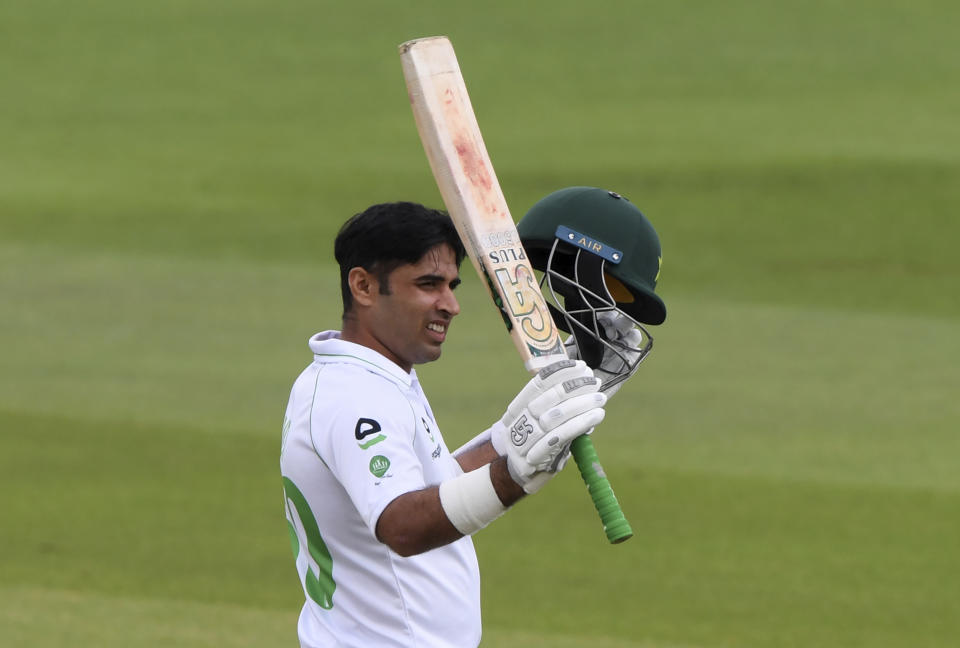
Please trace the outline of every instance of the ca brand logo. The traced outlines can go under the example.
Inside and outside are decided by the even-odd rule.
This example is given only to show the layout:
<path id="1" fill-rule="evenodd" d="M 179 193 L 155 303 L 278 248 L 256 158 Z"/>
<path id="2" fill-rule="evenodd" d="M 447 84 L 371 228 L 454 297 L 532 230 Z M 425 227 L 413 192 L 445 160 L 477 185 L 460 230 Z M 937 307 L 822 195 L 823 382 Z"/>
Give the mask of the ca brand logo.
<path id="1" fill-rule="evenodd" d="M 360 418 L 355 427 L 355 437 L 360 448 L 364 450 L 386 439 L 386 435 L 378 434 L 381 430 L 381 426 L 376 420 L 367 418 Z M 364 441 L 365 438 L 376 433 L 378 435 L 368 440 Z"/>
<path id="2" fill-rule="evenodd" d="M 522 446 L 533 431 L 533 426 L 528 423 L 526 415 L 519 417 L 511 428 L 511 441 L 516 446 Z"/>

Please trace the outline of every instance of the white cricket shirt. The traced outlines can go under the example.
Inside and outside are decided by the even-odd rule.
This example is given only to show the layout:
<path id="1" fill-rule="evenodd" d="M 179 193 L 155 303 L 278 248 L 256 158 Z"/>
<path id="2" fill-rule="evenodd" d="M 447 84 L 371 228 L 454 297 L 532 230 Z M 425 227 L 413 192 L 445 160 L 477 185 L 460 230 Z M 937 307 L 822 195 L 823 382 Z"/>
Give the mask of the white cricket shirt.
<path id="1" fill-rule="evenodd" d="M 294 382 L 286 412 L 280 461 L 291 541 L 306 600 L 300 615 L 298 632 L 303 648 L 364 647 L 477 647 L 481 637 L 479 570 L 472 540 L 468 537 L 416 556 L 403 558 L 375 538 L 375 525 L 384 508 L 398 496 L 462 474 L 461 468 L 449 452 L 414 371 L 408 373 L 378 353 L 366 347 L 341 340 L 335 330 L 314 335 L 308 343 L 315 359 Z"/>

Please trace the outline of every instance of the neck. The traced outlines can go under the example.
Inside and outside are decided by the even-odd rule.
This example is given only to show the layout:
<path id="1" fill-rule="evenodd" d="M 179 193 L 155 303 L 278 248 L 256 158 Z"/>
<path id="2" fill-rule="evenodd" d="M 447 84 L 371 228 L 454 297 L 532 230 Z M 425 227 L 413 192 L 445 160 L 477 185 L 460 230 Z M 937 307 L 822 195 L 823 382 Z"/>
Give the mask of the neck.
<path id="1" fill-rule="evenodd" d="M 402 369 L 404 372 L 409 373 L 412 369 L 412 365 L 403 362 L 371 333 L 370 329 L 361 325 L 356 318 L 348 315 L 343 318 L 341 332 L 340 336 L 342 340 L 363 346 L 372 349 L 386 358 Z"/>

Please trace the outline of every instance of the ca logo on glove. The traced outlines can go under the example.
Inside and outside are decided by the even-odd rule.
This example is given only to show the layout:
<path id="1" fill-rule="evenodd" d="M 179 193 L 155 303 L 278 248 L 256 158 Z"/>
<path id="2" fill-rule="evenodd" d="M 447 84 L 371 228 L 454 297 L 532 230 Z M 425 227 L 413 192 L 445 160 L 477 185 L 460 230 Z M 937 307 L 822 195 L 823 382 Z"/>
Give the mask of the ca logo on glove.
<path id="1" fill-rule="evenodd" d="M 511 428 L 511 441 L 516 446 L 522 446 L 526 441 L 530 433 L 533 432 L 533 427 L 528 422 L 525 414 L 518 419 Z"/>

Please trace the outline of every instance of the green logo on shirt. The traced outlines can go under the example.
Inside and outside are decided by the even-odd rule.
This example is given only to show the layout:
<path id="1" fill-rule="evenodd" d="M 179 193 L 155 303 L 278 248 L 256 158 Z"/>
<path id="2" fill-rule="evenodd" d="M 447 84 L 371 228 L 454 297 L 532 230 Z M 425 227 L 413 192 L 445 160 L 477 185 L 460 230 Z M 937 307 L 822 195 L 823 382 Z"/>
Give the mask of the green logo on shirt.
<path id="1" fill-rule="evenodd" d="M 386 473 L 390 466 L 390 463 L 389 459 L 381 455 L 377 455 L 370 460 L 369 467 L 371 473 L 375 476 L 379 478 L 383 477 Z"/>

